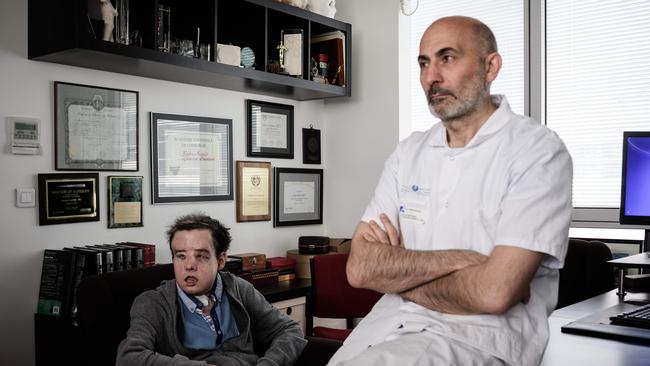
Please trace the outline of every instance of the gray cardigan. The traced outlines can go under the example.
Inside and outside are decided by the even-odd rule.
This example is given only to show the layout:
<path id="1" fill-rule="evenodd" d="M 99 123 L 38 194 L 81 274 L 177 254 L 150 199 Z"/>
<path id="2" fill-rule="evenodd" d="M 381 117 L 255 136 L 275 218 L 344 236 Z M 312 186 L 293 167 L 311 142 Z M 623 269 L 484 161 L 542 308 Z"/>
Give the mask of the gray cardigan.
<path id="1" fill-rule="evenodd" d="M 234 365 L 292 365 L 300 355 L 306 343 L 299 325 L 273 307 L 249 282 L 226 272 L 220 272 L 224 283 L 224 289 L 231 299 L 230 304 L 240 335 L 227 340 L 217 350 L 194 350 L 185 348 L 179 337 L 183 325 L 178 312 L 177 297 L 175 280 L 164 281 L 157 289 L 144 292 L 135 299 L 131 309 L 131 321 L 127 336 L 118 346 L 116 366 L 163 365 L 179 365 L 188 366 L 212 364 L 221 366 Z M 253 337 L 256 342 L 268 348 L 262 357 L 256 355 L 253 345 Z"/>

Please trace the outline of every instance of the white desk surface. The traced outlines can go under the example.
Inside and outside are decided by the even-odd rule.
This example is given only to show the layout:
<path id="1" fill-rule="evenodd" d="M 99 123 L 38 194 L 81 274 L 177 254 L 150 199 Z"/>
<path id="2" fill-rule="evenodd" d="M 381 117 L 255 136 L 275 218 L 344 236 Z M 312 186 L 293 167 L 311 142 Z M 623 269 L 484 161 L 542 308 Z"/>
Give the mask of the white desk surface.
<path id="1" fill-rule="evenodd" d="M 580 335 L 561 333 L 561 327 L 570 322 L 615 305 L 620 302 L 615 289 L 609 292 L 555 311 L 551 315 L 549 319 L 550 337 L 541 365 L 546 366 L 579 366 L 583 365 L 630 366 L 650 366 L 650 346 L 646 346 Z M 634 294 L 628 293 L 624 300 L 635 300 L 650 299 L 650 294 Z"/>

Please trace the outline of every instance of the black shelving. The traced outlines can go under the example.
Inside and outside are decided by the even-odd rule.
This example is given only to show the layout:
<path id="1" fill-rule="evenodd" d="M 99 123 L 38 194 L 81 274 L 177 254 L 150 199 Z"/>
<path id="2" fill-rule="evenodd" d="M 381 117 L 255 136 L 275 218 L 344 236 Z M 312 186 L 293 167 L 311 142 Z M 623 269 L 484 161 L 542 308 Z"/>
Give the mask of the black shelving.
<path id="1" fill-rule="evenodd" d="M 351 96 L 350 73 L 351 25 L 304 10 L 270 0 L 212 0 L 195 2 L 175 0 L 130 0 L 130 31 L 139 30 L 142 38 L 142 47 L 105 41 L 92 37 L 87 16 L 87 0 L 28 0 L 29 30 L 28 55 L 30 59 L 64 64 L 231 90 L 269 95 L 300 100 Z M 346 35 L 345 86 L 322 84 L 310 80 L 310 41 L 313 29 L 317 34 L 338 30 Z M 160 3 L 171 7 L 171 32 L 173 37 L 194 40 L 196 36 L 196 28 L 200 28 L 201 42 L 211 43 L 211 61 L 188 57 L 157 50 L 155 43 L 155 10 Z M 280 30 L 297 28 L 304 30 L 303 73 L 302 78 L 268 72 L 268 60 L 278 59 L 276 46 L 280 39 Z M 216 43 L 250 47 L 255 51 L 255 68 L 247 69 L 215 62 Z"/>

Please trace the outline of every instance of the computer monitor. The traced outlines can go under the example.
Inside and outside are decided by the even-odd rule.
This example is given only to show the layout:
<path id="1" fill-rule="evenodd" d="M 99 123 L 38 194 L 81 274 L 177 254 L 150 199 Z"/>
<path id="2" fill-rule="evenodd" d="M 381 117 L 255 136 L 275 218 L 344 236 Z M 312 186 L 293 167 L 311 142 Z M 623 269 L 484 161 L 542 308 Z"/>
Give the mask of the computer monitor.
<path id="1" fill-rule="evenodd" d="M 619 222 L 622 224 L 637 225 L 646 225 L 650 226 L 650 131 L 645 132 L 624 132 L 623 147 L 621 199 Z M 650 230 L 646 229 L 645 233 L 644 250 L 650 250 Z"/>

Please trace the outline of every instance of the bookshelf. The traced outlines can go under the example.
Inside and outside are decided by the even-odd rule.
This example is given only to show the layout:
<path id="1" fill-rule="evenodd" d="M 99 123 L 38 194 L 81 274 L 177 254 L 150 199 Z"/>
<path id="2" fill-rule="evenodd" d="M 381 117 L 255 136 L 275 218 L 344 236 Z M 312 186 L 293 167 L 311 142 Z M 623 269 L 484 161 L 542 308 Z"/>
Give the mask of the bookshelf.
<path id="1" fill-rule="evenodd" d="M 103 22 L 91 18 L 94 9 L 89 9 L 87 0 L 28 0 L 28 59 L 50 62 L 198 85 L 300 100 L 351 96 L 351 25 L 340 21 L 271 0 L 212 0 L 197 2 L 174 0 L 147 0 L 113 1 L 113 3 L 128 4 L 128 35 L 126 44 L 101 40 Z M 314 81 L 312 75 L 312 37 L 331 32 L 339 32 L 345 35 L 343 49 L 346 58 L 343 67 L 346 77 L 345 83 L 327 84 Z M 271 64 L 279 58 L 277 47 L 280 43 L 282 30 L 302 30 L 303 37 L 301 57 L 302 76 L 294 76 L 271 72 Z M 188 41 L 206 45 L 202 52 L 209 60 L 159 50 L 156 15 L 161 5 L 169 9 L 169 27 L 173 45 Z M 215 62 L 217 44 L 251 48 L 255 55 L 255 64 L 251 69 Z M 116 29 L 121 29 L 120 20 L 116 18 Z M 125 39 L 114 31 L 114 39 Z M 339 55 L 330 55 L 331 60 Z"/>

